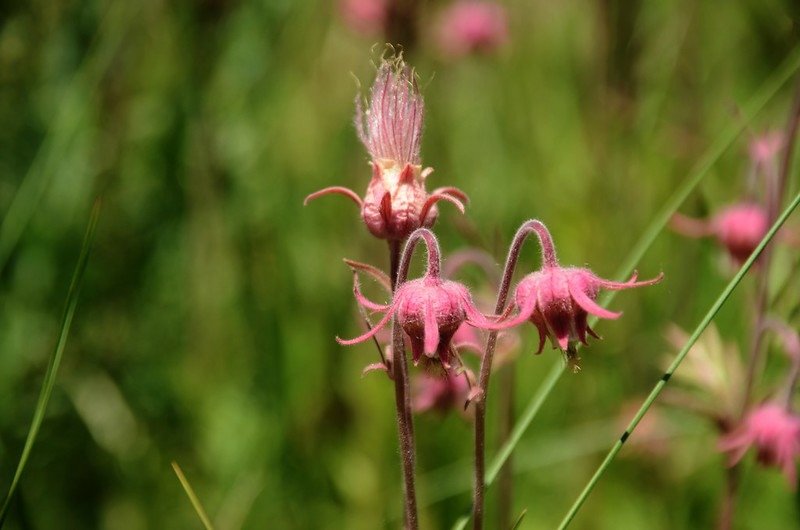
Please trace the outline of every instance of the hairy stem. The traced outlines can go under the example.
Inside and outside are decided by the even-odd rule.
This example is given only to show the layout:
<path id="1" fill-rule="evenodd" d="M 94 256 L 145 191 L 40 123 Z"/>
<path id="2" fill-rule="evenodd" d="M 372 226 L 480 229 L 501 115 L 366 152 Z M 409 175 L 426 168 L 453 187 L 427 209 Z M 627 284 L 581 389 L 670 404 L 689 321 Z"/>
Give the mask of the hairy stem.
<path id="1" fill-rule="evenodd" d="M 492 363 L 498 335 L 498 331 L 491 331 L 488 337 L 484 355 L 481 361 L 478 384 L 483 393 L 475 402 L 474 443 L 474 459 L 473 526 L 475 530 L 483 529 L 483 519 L 485 499 L 485 425 L 486 403 Z M 504 311 L 509 293 L 512 278 L 524 241 L 531 233 L 535 232 L 539 238 L 542 249 L 543 265 L 548 266 L 557 264 L 556 256 L 551 237 L 544 224 L 537 220 L 529 220 L 520 227 L 515 236 L 510 247 L 498 292 L 495 313 L 500 314 Z"/>
<path id="2" fill-rule="evenodd" d="M 399 445 L 401 456 L 404 485 L 404 515 L 405 527 L 409 530 L 416 530 L 418 526 L 415 483 L 415 455 L 413 421 L 411 414 L 411 407 L 405 348 L 401 328 L 395 317 L 392 323 L 392 351 L 393 355 L 392 366 L 394 383 Z M 390 256 L 390 277 L 393 293 L 400 283 L 398 273 L 400 262 L 400 250 L 401 242 L 392 240 L 389 244 Z"/>
<path id="3" fill-rule="evenodd" d="M 514 399 L 515 373 L 512 366 L 507 366 L 501 373 L 500 407 L 501 411 L 499 443 L 498 447 L 504 446 L 509 440 L 514 423 Z M 513 464 L 511 456 L 502 468 L 498 481 L 498 528 L 503 529 L 511 528 L 511 522 L 513 503 Z"/>

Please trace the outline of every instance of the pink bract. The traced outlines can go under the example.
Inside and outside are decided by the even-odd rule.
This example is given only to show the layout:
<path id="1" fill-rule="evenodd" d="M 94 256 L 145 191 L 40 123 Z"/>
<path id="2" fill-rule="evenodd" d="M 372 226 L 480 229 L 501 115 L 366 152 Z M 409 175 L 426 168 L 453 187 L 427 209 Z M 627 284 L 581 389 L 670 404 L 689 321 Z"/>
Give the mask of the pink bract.
<path id="1" fill-rule="evenodd" d="M 750 447 L 756 449 L 758 461 L 763 465 L 780 469 L 792 487 L 796 487 L 796 466 L 795 461 L 800 452 L 800 417 L 788 411 L 785 407 L 775 403 L 767 403 L 750 412 L 741 425 L 730 433 L 722 437 L 719 443 L 719 450 L 729 453 L 729 465 L 734 465 L 739 462 Z"/>

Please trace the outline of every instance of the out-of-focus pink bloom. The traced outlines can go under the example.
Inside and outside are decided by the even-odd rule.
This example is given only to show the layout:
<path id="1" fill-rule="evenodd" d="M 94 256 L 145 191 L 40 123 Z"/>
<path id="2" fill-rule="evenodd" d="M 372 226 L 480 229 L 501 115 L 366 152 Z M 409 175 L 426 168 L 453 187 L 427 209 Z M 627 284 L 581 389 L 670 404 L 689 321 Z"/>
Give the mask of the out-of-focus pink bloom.
<path id="1" fill-rule="evenodd" d="M 340 0 L 339 5 L 341 15 L 346 24 L 354 31 L 369 36 L 374 36 L 380 34 L 384 28 L 388 13 L 388 0 Z"/>
<path id="2" fill-rule="evenodd" d="M 751 158 L 755 163 L 760 164 L 771 162 L 784 146 L 784 142 L 783 133 L 776 131 L 770 131 L 758 136 L 753 139 L 749 145 L 749 154 Z"/>
<path id="3" fill-rule="evenodd" d="M 360 207 L 362 218 L 369 231 L 379 239 L 402 240 L 417 228 L 433 226 L 438 214 L 437 203 L 442 200 L 451 202 L 463 213 L 467 197 L 462 191 L 452 187 L 438 188 L 428 195 L 424 182 L 433 169 L 421 167 L 420 146 L 423 128 L 424 104 L 414 72 L 400 57 L 382 62 L 371 90 L 369 108 L 364 112 L 360 99 L 356 100 L 355 124 L 358 135 L 371 157 L 372 177 L 363 200 L 352 190 L 337 186 L 323 189 L 307 196 L 305 203 L 327 194 L 339 194 L 347 196 Z"/>
<path id="4" fill-rule="evenodd" d="M 468 372 L 457 374 L 448 369 L 444 374 L 433 374 L 426 371 L 419 372 L 412 381 L 414 389 L 414 397 L 412 403 L 413 410 L 418 413 L 434 410 L 444 413 L 454 410 L 463 411 L 470 393 L 470 385 Z"/>
<path id="5" fill-rule="evenodd" d="M 788 411 L 785 407 L 775 403 L 767 403 L 750 412 L 741 425 L 733 431 L 722 437 L 719 443 L 719 450 L 729 453 L 729 465 L 735 465 L 744 455 L 751 446 L 756 450 L 758 461 L 763 465 L 781 469 L 792 487 L 796 487 L 796 466 L 795 461 L 800 452 L 800 417 Z"/>
<path id="6" fill-rule="evenodd" d="M 758 204 L 745 202 L 730 206 L 720 211 L 708 221 L 699 220 L 687 217 L 676 213 L 671 220 L 671 227 L 680 234 L 692 237 L 714 236 L 724 246 L 735 263 L 740 264 L 744 262 L 756 248 L 769 229 L 769 220 L 765 209 Z"/>
<path id="7" fill-rule="evenodd" d="M 460 0 L 453 4 L 442 13 L 438 33 L 440 45 L 444 53 L 456 57 L 477 52 L 492 52 L 507 42 L 508 38 L 508 24 L 506 12 L 503 6 L 490 1 Z"/>
<path id="8" fill-rule="evenodd" d="M 568 353 L 568 359 L 577 369 L 577 360 L 569 357 L 572 352 L 570 345 L 577 341 L 587 345 L 586 334 L 599 338 L 587 324 L 588 313 L 607 319 L 618 319 L 621 313 L 609 311 L 598 305 L 595 300 L 600 289 L 620 290 L 656 284 L 662 280 L 663 273 L 650 280 L 638 282 L 636 273 L 626 282 L 616 282 L 600 278 L 589 269 L 572 267 L 566 268 L 559 265 L 551 236 L 542 223 L 537 233 L 542 247 L 543 263 L 541 269 L 524 277 L 515 288 L 514 303 L 510 305 L 508 311 L 515 306 L 519 312 L 517 316 L 501 325 L 508 327 L 514 326 L 526 321 L 532 322 L 540 333 L 537 354 L 541 352 L 545 341 L 545 337 L 549 337 L 554 348 L 558 348 Z"/>

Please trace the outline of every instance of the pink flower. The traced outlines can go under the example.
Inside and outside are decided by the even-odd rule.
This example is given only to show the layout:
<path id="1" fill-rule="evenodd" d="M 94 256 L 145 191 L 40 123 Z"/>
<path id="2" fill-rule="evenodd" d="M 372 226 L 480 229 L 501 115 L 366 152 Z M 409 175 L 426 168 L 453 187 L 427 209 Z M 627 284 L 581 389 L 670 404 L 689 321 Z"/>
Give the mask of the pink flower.
<path id="1" fill-rule="evenodd" d="M 769 403 L 760 406 L 748 414 L 743 423 L 736 429 L 721 438 L 719 444 L 719 450 L 729 453 L 729 465 L 733 466 L 741 459 L 750 447 L 756 448 L 758 461 L 765 466 L 780 468 L 792 487 L 796 487 L 796 470 L 795 461 L 800 452 L 800 417 L 791 413 L 784 407 L 774 403 Z"/>
<path id="2" fill-rule="evenodd" d="M 779 131 L 770 131 L 754 138 L 749 145 L 749 154 L 751 158 L 755 163 L 760 164 L 771 162 L 776 155 L 780 152 L 784 145 L 783 133 Z"/>
<path id="3" fill-rule="evenodd" d="M 340 12 L 345 22 L 350 28 L 359 33 L 369 36 L 373 36 L 378 34 L 383 30 L 388 13 L 388 0 L 340 0 L 339 4 Z"/>
<path id="4" fill-rule="evenodd" d="M 766 234 L 769 228 L 769 220 L 765 209 L 758 204 L 745 202 L 730 206 L 720 211 L 710 221 L 701 221 L 677 214 L 672 219 L 671 226 L 679 233 L 691 237 L 715 236 L 720 243 L 724 246 L 736 264 L 740 264 L 747 260 Z"/>
<path id="5" fill-rule="evenodd" d="M 439 29 L 439 39 L 441 48 L 446 54 L 457 57 L 476 52 L 491 52 L 503 45 L 508 39 L 508 25 L 506 11 L 502 6 L 493 2 L 468 0 L 461 0 L 454 3 L 442 13 Z"/>
<path id="6" fill-rule="evenodd" d="M 518 315 L 502 325 L 510 327 L 528 320 L 535 325 L 539 333 L 538 355 L 542 350 L 546 337 L 550 338 L 553 347 L 569 352 L 571 343 L 578 341 L 586 345 L 586 333 L 599 338 L 587 324 L 588 313 L 605 319 L 616 319 L 622 314 L 599 307 L 595 300 L 600 289 L 620 290 L 656 284 L 663 278 L 663 273 L 650 280 L 637 282 L 635 273 L 629 281 L 620 283 L 602 279 L 586 268 L 561 267 L 558 262 L 551 237 L 545 226 L 539 222 L 537 232 L 542 248 L 543 264 L 541 269 L 524 277 L 516 286 L 513 303 L 509 307 L 507 314 L 515 305 L 519 311 Z M 567 356 L 572 364 L 578 360 Z"/>
<path id="7" fill-rule="evenodd" d="M 426 230 L 420 230 L 428 245 L 428 267 L 423 277 L 402 283 L 396 291 L 390 304 L 377 304 L 366 298 L 361 292 L 357 275 L 354 275 L 354 293 L 357 300 L 364 308 L 374 311 L 386 312 L 384 317 L 367 332 L 353 339 L 344 340 L 337 337 L 337 341 L 343 345 L 350 345 L 366 341 L 375 335 L 395 316 L 400 325 L 409 338 L 414 362 L 418 363 L 423 356 L 433 359 L 438 359 L 444 367 L 449 367 L 452 339 L 459 327 L 465 322 L 471 326 L 487 328 L 497 325 L 482 314 L 475 306 L 468 289 L 460 283 L 444 280 L 440 276 L 440 262 L 438 245 L 433 234 Z"/>
<path id="8" fill-rule="evenodd" d="M 365 111 L 357 98 L 355 123 L 358 135 L 371 157 L 372 177 L 363 200 L 351 189 L 340 187 L 329 187 L 311 194 L 306 198 L 305 203 L 327 194 L 342 194 L 354 201 L 361 209 L 362 218 L 370 232 L 378 238 L 403 241 L 416 228 L 433 226 L 438 214 L 436 203 L 442 200 L 450 201 L 463 213 L 467 196 L 455 187 L 438 188 L 428 195 L 424 183 L 432 168 L 422 169 L 420 151 L 424 113 L 424 104 L 414 71 L 399 58 L 383 61 L 379 68 L 375 82 L 371 90 L 369 108 Z"/>
<path id="9" fill-rule="evenodd" d="M 437 410 L 444 413 L 454 409 L 463 411 L 464 405 L 468 399 L 471 387 L 468 372 L 457 374 L 450 369 L 441 374 L 433 374 L 426 371 L 420 372 L 414 379 L 415 394 L 412 403 L 412 407 L 415 412 L 420 413 L 432 410 Z"/>

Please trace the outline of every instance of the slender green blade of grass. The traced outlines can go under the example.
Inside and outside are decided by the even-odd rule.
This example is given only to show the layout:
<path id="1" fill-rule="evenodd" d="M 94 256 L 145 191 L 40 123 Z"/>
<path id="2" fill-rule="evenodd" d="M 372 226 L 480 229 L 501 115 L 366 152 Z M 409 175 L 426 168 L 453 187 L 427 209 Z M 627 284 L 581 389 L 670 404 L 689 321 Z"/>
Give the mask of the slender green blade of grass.
<path id="1" fill-rule="evenodd" d="M 213 530 L 213 526 L 199 499 L 184 474 L 177 462 L 173 461 L 171 465 L 187 496 L 192 504 L 195 511 L 200 519 L 206 530 Z"/>
<path id="2" fill-rule="evenodd" d="M 49 125 L 42 143 L 21 182 L 0 224 L 0 272 L 4 269 L 9 257 L 35 212 L 38 205 L 48 188 L 48 184 L 63 162 L 87 116 L 87 109 L 82 98 L 91 99 L 99 86 L 103 74 L 107 69 L 120 45 L 130 20 L 130 11 L 139 3 L 117 2 L 111 4 L 101 19 L 99 32 L 90 46 L 85 59 L 64 90 L 63 100 Z"/>
<path id="3" fill-rule="evenodd" d="M 521 512 L 513 526 L 512 526 L 511 530 L 518 530 L 527 513 L 527 508 Z"/>
<path id="4" fill-rule="evenodd" d="M 741 118 L 723 130 L 704 156 L 694 167 L 689 176 L 665 203 L 663 208 L 658 212 L 629 253 L 615 276 L 620 281 L 627 279 L 661 231 L 665 228 L 670 218 L 703 179 L 718 160 L 731 146 L 752 120 L 800 68 L 800 47 L 798 47 L 768 79 L 742 108 Z M 566 369 L 566 365 L 560 360 L 551 370 L 541 387 L 532 397 L 521 418 L 515 426 L 509 439 L 500 449 L 488 466 L 486 480 L 488 486 L 492 483 L 530 425 L 541 407 Z M 599 303 L 604 306 L 611 302 L 616 295 L 617 291 L 608 291 L 601 296 Z M 459 519 L 454 528 L 465 528 L 469 518 Z M 593 316 L 588 323 L 593 324 L 598 320 Z"/>
<path id="5" fill-rule="evenodd" d="M 672 375 L 682 362 L 692 347 L 731 295 L 768 243 L 773 239 L 777 232 L 789 217 L 800 204 L 800 192 L 793 200 L 776 221 L 762 240 L 756 249 L 725 288 L 692 333 L 663 376 L 656 384 L 622 435 L 614 445 L 587 484 L 560 524 L 559 529 L 565 529 L 575 516 L 599 480 L 622 447 L 625 442 L 661 392 Z"/>
<path id="6" fill-rule="evenodd" d="M 5 521 L 11 501 L 16 490 L 35 441 L 44 418 L 49 400 L 53 389 L 77 305 L 80 292 L 100 212 L 101 203 L 99 199 L 94 204 L 85 234 L 77 263 L 69 287 L 57 342 L 48 364 L 32 421 L 14 476 L 0 511 L 0 528 Z"/>

